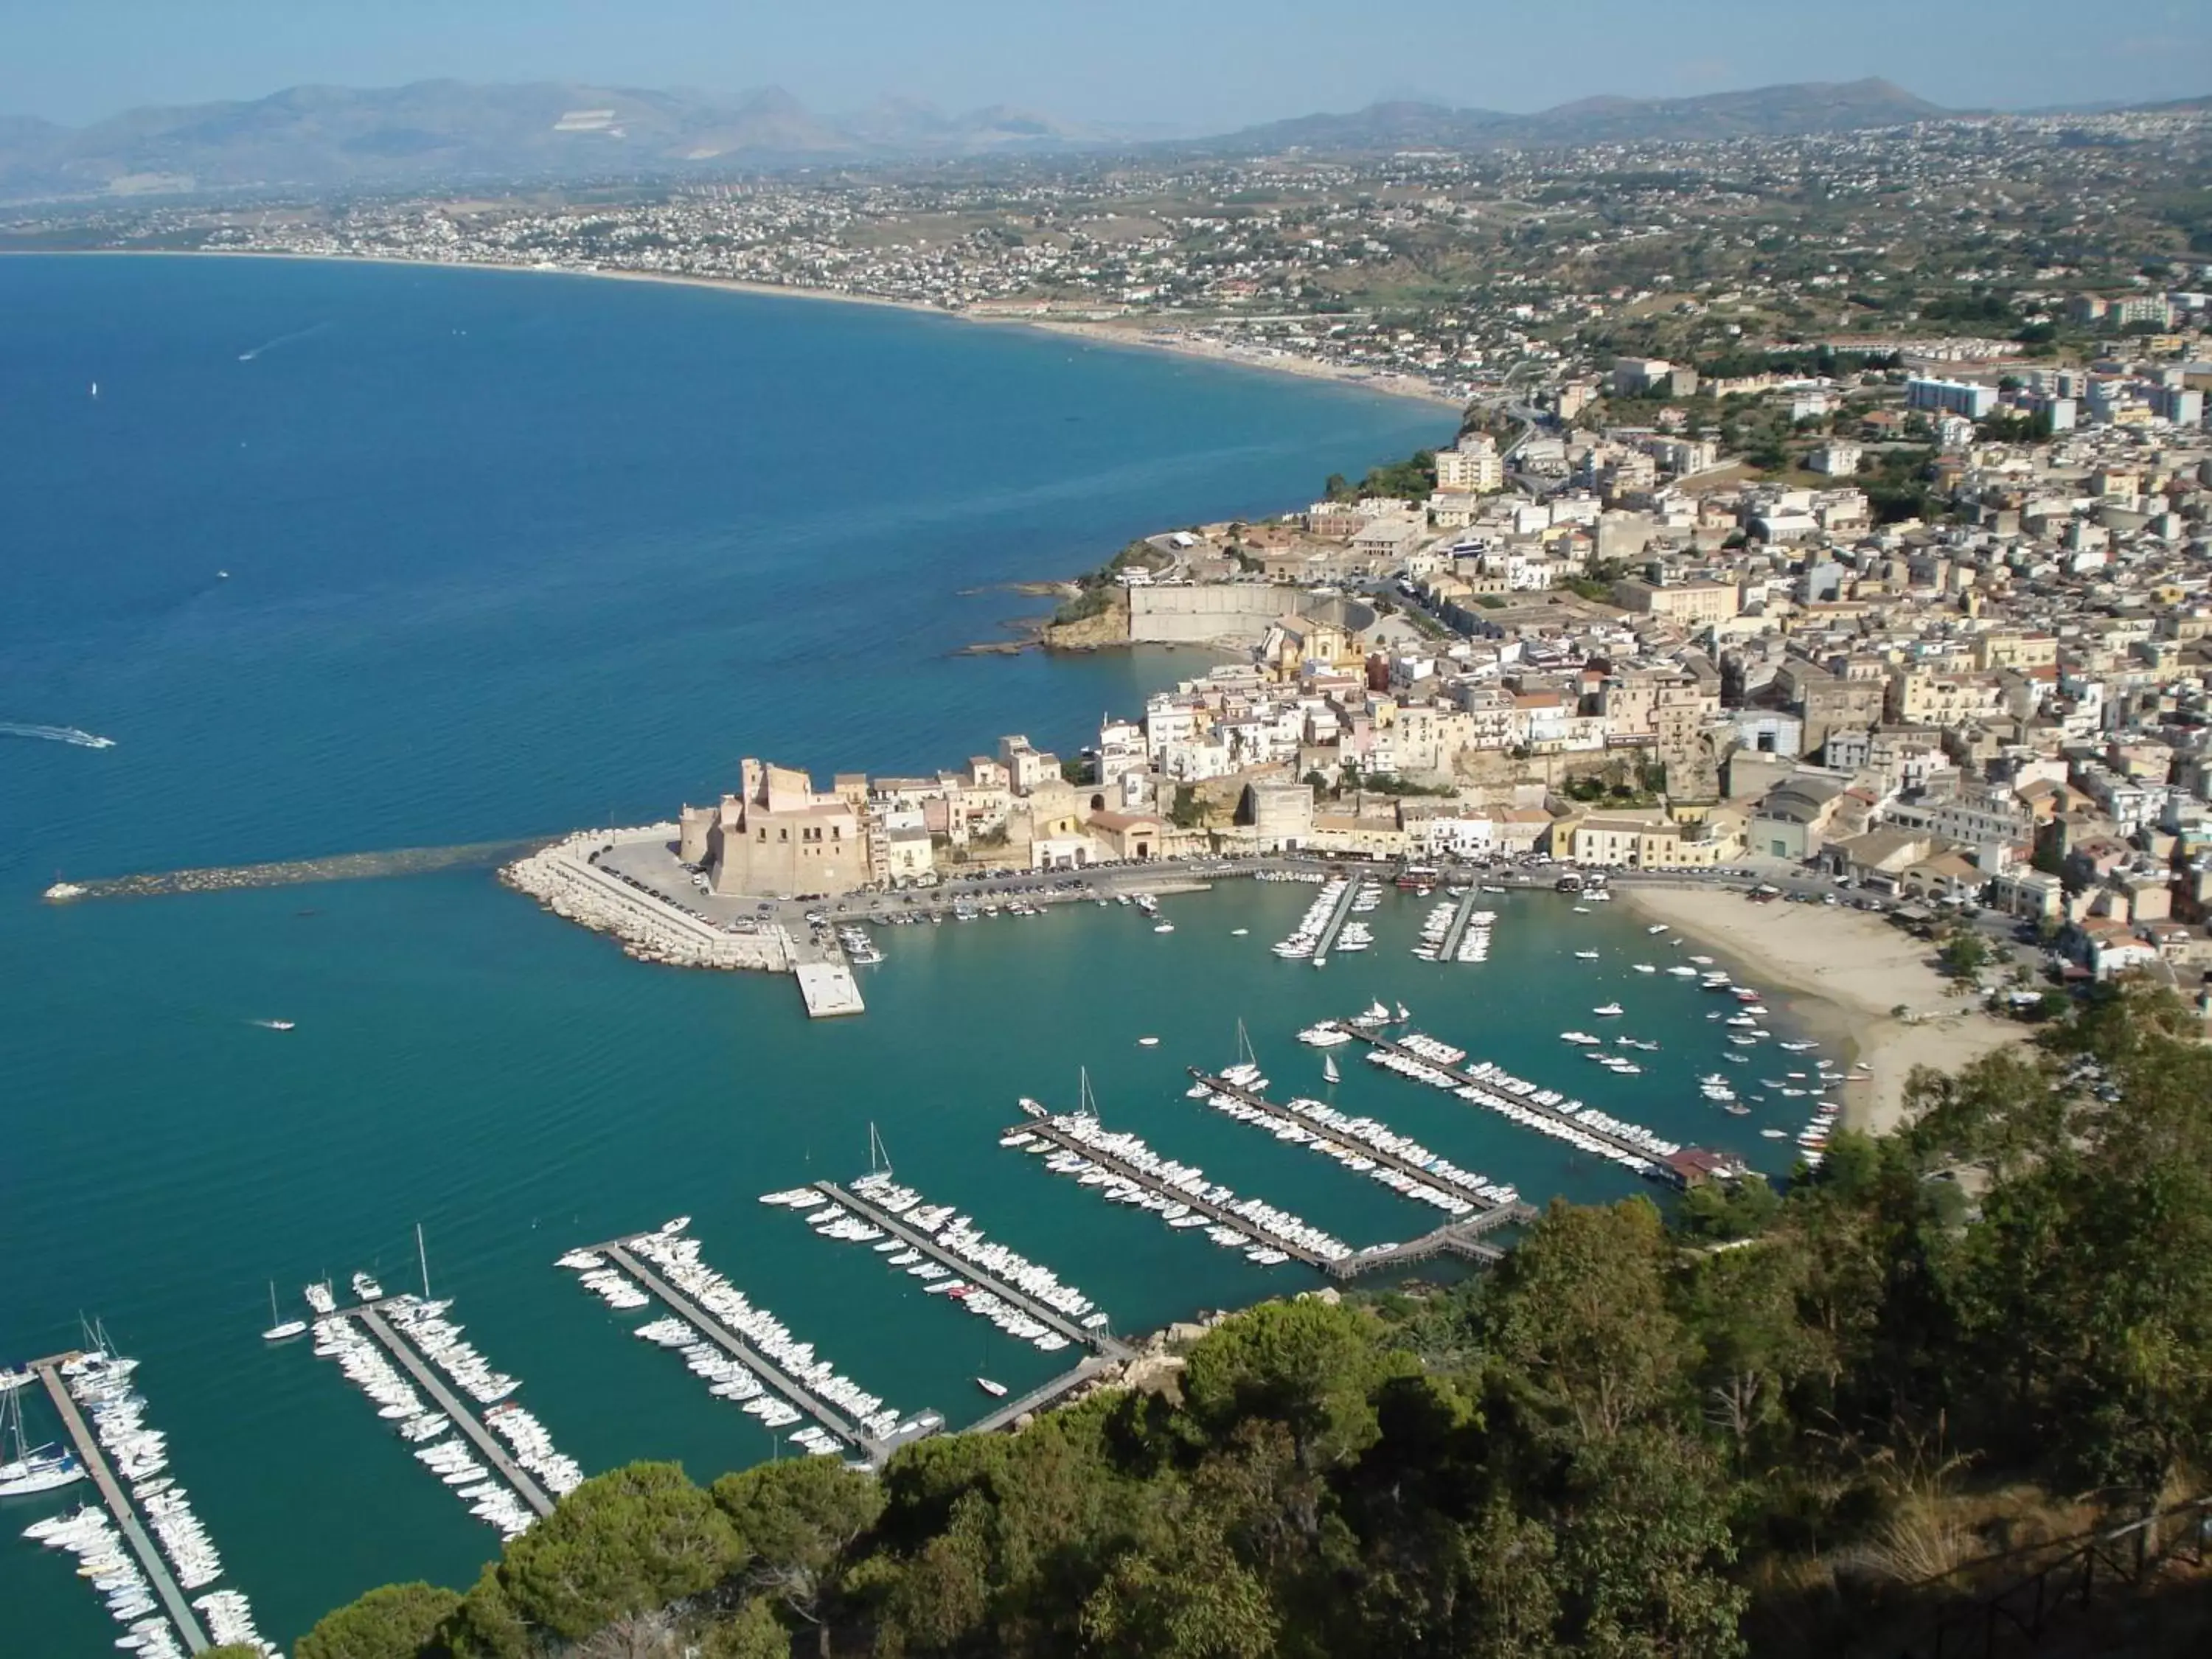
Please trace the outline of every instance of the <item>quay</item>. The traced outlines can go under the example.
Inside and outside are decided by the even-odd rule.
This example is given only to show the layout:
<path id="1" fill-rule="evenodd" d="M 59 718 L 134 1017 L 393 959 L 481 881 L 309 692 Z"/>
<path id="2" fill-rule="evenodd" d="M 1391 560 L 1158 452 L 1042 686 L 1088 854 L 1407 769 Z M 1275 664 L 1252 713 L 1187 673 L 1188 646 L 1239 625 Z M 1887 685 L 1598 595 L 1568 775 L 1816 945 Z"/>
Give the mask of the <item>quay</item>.
<path id="1" fill-rule="evenodd" d="M 1450 1075 L 1456 1088 L 1468 1090 L 1492 1111 L 1508 1106 L 1549 1118 L 1618 1154 L 1638 1159 L 1651 1166 L 1651 1177 L 1679 1187 L 1685 1183 L 1681 1171 L 1670 1159 L 1579 1118 L 1486 1085 L 1483 1080 L 1438 1062 L 1382 1034 L 1341 1020 L 1340 1025 L 1376 1050 L 1395 1054 L 1405 1060 Z M 1711 1158 L 1696 1148 L 1686 1148 L 1677 1158 L 1692 1152 Z"/>
<path id="2" fill-rule="evenodd" d="M 443 1413 L 539 1517 L 552 1514 L 556 1504 L 475 1415 L 372 1305 L 363 1304 L 340 1311 L 340 1316 L 353 1317 L 379 1341 L 430 1396 Z"/>
<path id="3" fill-rule="evenodd" d="M 1085 1358 L 1077 1366 L 1018 1398 L 1000 1403 L 984 1418 L 973 1424 L 966 1432 L 996 1432 L 1013 1429 L 1024 1417 L 1048 1408 L 1109 1368 L 1115 1362 L 1096 1355 Z"/>
<path id="4" fill-rule="evenodd" d="M 1474 912 L 1480 905 L 1483 896 L 1479 886 L 1474 886 L 1461 897 L 1440 947 L 1437 959 L 1439 963 L 1455 963 L 1457 951 Z"/>
<path id="5" fill-rule="evenodd" d="M 189 1652 L 198 1655 L 212 1645 L 161 1553 L 140 1522 L 137 1513 L 106 1460 L 104 1452 L 69 1392 L 60 1373 L 60 1365 L 72 1355 L 60 1355 L 32 1361 L 31 1367 L 42 1380 L 67 1429 L 78 1456 L 84 1464 Z"/>
<path id="6" fill-rule="evenodd" d="M 872 1465 L 881 1467 L 895 1445 L 874 1438 L 798 1382 L 628 1249 L 628 1239 L 586 1247 L 604 1255 L 663 1301 L 705 1339 L 723 1348 L 767 1386 L 846 1444 L 860 1451 Z"/>
<path id="7" fill-rule="evenodd" d="M 1116 1360 L 1134 1358 L 1134 1352 L 1103 1330 L 1089 1330 L 1024 1291 L 946 1249 L 932 1234 L 905 1225 L 899 1217 L 825 1179 L 811 1183 L 817 1190 L 896 1237 L 969 1283 L 977 1285 L 1079 1346 L 1090 1347 L 1103 1357 Z"/>
<path id="8" fill-rule="evenodd" d="M 1325 925 L 1316 942 L 1310 960 L 1315 966 L 1322 965 L 1350 915 L 1358 896 L 1363 877 L 1357 872 L 1349 872 L 1346 885 L 1328 921 Z"/>
<path id="9" fill-rule="evenodd" d="M 1462 1228 L 1481 1231 L 1510 1224 L 1525 1224 L 1537 1219 L 1538 1211 L 1523 1202 L 1503 1203 L 1486 1198 L 1405 1158 L 1364 1141 L 1346 1140 L 1360 1156 L 1425 1184 L 1449 1191 L 1456 1197 L 1476 1206 L 1480 1213 L 1457 1224 Z M 1187 1068 L 1190 1075 L 1211 1091 L 1229 1097 L 1280 1123 L 1296 1126 L 1320 1136 L 1330 1133 L 1325 1126 L 1314 1124 L 1285 1105 L 1194 1067 Z"/>
<path id="10" fill-rule="evenodd" d="M 865 1012 L 865 1005 L 850 967 L 842 961 L 799 961 L 794 971 L 809 1018 L 822 1018 L 856 1015 Z"/>

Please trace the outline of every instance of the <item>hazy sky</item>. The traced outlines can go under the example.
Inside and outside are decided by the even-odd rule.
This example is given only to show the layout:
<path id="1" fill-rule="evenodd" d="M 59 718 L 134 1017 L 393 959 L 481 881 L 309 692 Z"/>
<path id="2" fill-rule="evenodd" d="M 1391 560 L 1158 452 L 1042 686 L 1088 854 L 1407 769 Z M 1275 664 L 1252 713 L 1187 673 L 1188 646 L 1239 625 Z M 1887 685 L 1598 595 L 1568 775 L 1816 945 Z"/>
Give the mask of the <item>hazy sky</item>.
<path id="1" fill-rule="evenodd" d="M 1009 100 L 1072 119 L 1159 121 L 1200 131 L 1400 95 L 1522 111 L 1594 94 L 1672 95 L 1789 81 L 1882 76 L 1953 106 L 2027 106 L 2067 101 L 2164 99 L 2212 93 L 2212 6 L 2154 1 L 2105 9 L 2065 0 L 1866 0 L 1809 11 L 1760 0 L 1584 0 L 1564 5 L 1523 0 L 0 0 L 0 112 L 82 123 L 137 105 L 253 97 L 305 81 L 373 86 L 424 78 L 549 79 L 731 91 L 779 83 L 818 109 L 851 108 L 889 92 L 957 108 Z"/>

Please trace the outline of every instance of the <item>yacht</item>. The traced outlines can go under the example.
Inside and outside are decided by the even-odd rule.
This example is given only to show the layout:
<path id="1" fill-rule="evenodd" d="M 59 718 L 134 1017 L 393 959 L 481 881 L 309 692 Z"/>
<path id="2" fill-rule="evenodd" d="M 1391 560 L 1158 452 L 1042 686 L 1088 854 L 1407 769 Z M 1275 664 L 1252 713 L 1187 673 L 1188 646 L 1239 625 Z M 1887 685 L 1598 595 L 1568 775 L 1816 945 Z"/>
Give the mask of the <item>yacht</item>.
<path id="1" fill-rule="evenodd" d="M 1601 1041 L 1595 1036 L 1577 1030 L 1571 1030 L 1560 1033 L 1560 1040 L 1577 1045 L 1595 1045 Z"/>
<path id="2" fill-rule="evenodd" d="M 1602 1017 L 1616 1017 L 1621 1015 L 1624 1012 L 1623 1006 L 1616 1001 L 1595 1007 L 1591 1011 L 1594 1014 Z"/>
<path id="3" fill-rule="evenodd" d="M 378 1281 L 366 1272 L 356 1272 L 351 1277 L 351 1287 L 357 1299 L 362 1302 L 370 1302 L 381 1299 L 385 1293 Z"/>
<path id="4" fill-rule="evenodd" d="M 264 1340 L 274 1342 L 289 1340 L 305 1333 L 307 1328 L 307 1322 L 299 1319 L 282 1320 L 278 1317 L 274 1286 L 272 1280 L 269 1286 L 272 1325 L 263 1333 Z"/>
<path id="5" fill-rule="evenodd" d="M 84 1479 L 86 1471 L 71 1451 L 57 1452 L 50 1446 L 27 1450 L 24 1442 L 20 1395 L 11 1391 L 0 1397 L 5 1407 L 0 1410 L 0 1425 L 6 1430 L 6 1440 L 0 1451 L 13 1449 L 13 1459 L 0 1465 L 0 1496 L 21 1496 L 51 1491 Z"/>

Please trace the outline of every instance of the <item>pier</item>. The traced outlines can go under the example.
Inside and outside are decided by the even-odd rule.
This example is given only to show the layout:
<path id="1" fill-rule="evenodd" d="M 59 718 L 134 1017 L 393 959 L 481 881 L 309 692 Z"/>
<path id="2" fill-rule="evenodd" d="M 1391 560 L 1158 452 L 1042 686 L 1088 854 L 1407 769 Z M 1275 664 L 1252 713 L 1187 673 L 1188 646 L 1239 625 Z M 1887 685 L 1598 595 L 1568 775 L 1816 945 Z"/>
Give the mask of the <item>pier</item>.
<path id="1" fill-rule="evenodd" d="M 1023 1395 L 1000 1403 L 985 1417 L 971 1425 L 965 1432 L 990 1432 L 1007 1431 L 1016 1426 L 1022 1418 L 1053 1407 L 1109 1368 L 1115 1362 L 1097 1355 L 1086 1358 L 1075 1367 Z"/>
<path id="2" fill-rule="evenodd" d="M 212 1645 L 161 1553 L 140 1521 L 136 1510 L 107 1462 L 103 1450 L 64 1382 L 59 1368 L 68 1355 L 31 1361 L 61 1417 L 79 1458 L 85 1466 L 189 1653 L 198 1654 Z"/>
<path id="3" fill-rule="evenodd" d="M 1650 1177 L 1679 1186 L 1684 1183 L 1680 1172 L 1667 1157 L 1572 1115 L 1493 1087 L 1461 1070 L 1444 1066 L 1384 1035 L 1345 1021 L 1338 1023 L 1375 1050 L 1394 1054 L 1407 1060 L 1450 1076 L 1455 1090 L 1465 1090 L 1494 1111 L 1506 1106 L 1546 1117 L 1607 1149 L 1610 1153 L 1638 1160 L 1650 1166 Z M 1683 1148 L 1683 1152 L 1698 1152 L 1698 1148 Z"/>
<path id="4" fill-rule="evenodd" d="M 1026 1120 L 1003 1133 L 1025 1132 L 1048 1140 L 1150 1193 L 1188 1206 L 1189 1209 L 1321 1271 L 1331 1271 L 1328 1258 L 1295 1242 L 1275 1236 L 1265 1227 L 1220 1205 L 1162 1182 L 1157 1176 L 1123 1162 L 1105 1150 L 1091 1146 L 1046 1120 Z"/>
<path id="5" fill-rule="evenodd" d="M 603 1255 L 659 1298 L 702 1336 L 724 1349 L 773 1391 L 843 1443 L 861 1451 L 871 1463 L 880 1467 L 894 1446 L 876 1439 L 795 1381 L 711 1314 L 666 1281 L 652 1267 L 627 1249 L 628 1239 L 587 1247 L 594 1253 Z"/>
<path id="6" fill-rule="evenodd" d="M 1363 877 L 1354 872 L 1349 878 L 1333 912 L 1317 939 L 1310 959 L 1315 966 L 1322 965 L 1352 912 L 1358 897 Z"/>
<path id="7" fill-rule="evenodd" d="M 816 1189 L 952 1272 L 968 1283 L 976 1285 L 1073 1342 L 1113 1359 L 1133 1358 L 1133 1351 L 1103 1330 L 1090 1330 L 1017 1287 L 948 1250 L 932 1234 L 905 1225 L 899 1217 L 825 1179 L 811 1183 Z"/>
<path id="8" fill-rule="evenodd" d="M 822 1018 L 856 1015 L 865 1012 L 865 1004 L 850 967 L 842 961 L 799 961 L 794 970 L 809 1018 Z"/>
<path id="9" fill-rule="evenodd" d="M 1411 1160 L 1367 1142 L 1345 1139 L 1342 1143 L 1354 1147 L 1358 1155 L 1416 1181 L 1449 1192 L 1477 1207 L 1480 1214 L 1456 1224 L 1483 1231 L 1510 1224 L 1525 1224 L 1536 1219 L 1538 1212 L 1524 1202 L 1504 1203 L 1486 1198 Z M 1190 1066 L 1188 1074 L 1211 1091 L 1226 1096 L 1264 1114 L 1276 1122 L 1296 1126 L 1316 1136 L 1332 1136 L 1328 1127 L 1305 1119 L 1287 1106 Z"/>
<path id="10" fill-rule="evenodd" d="M 1483 896 L 1479 886 L 1473 886 L 1459 900 L 1438 952 L 1437 960 L 1440 963 L 1455 962 L 1457 951 L 1474 910 L 1480 907 Z"/>
<path id="11" fill-rule="evenodd" d="M 552 1514 L 556 1504 L 502 1444 L 373 1306 L 365 1304 L 341 1311 L 341 1316 L 354 1318 L 378 1340 L 425 1391 L 457 1428 L 539 1517 Z"/>

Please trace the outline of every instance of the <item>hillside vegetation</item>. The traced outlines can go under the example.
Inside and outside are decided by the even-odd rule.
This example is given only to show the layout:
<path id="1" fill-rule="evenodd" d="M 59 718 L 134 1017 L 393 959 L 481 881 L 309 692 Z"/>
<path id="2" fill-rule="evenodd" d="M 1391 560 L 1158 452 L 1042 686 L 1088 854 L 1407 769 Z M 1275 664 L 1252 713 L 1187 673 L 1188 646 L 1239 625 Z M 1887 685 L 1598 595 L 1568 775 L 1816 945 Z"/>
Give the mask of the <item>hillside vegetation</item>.
<path id="1" fill-rule="evenodd" d="M 2204 1468 L 2212 1431 L 2212 1063 L 2184 1006 L 2160 994 L 2099 995 L 2032 1046 L 1994 1054 L 1957 1076 L 1916 1078 L 1910 1127 L 1881 1141 L 1842 1136 L 1819 1172 L 1789 1188 L 1691 1194 L 1671 1220 L 1642 1198 L 1601 1208 L 1554 1205 L 1500 1268 L 1453 1288 L 1342 1304 L 1322 1296 L 1255 1307 L 1206 1334 L 1167 1392 L 1106 1392 L 1008 1436 L 944 1436 L 902 1449 L 878 1480 L 817 1458 L 760 1467 L 698 1486 L 672 1465 L 638 1464 L 591 1480 L 459 1595 L 417 1584 L 385 1589 L 331 1614 L 296 1647 L 300 1659 L 516 1659 L 530 1655 L 1121 1656 L 1189 1659 L 1894 1653 L 1926 1632 L 1961 1563 L 2098 1518 L 2142 1513 Z"/>

